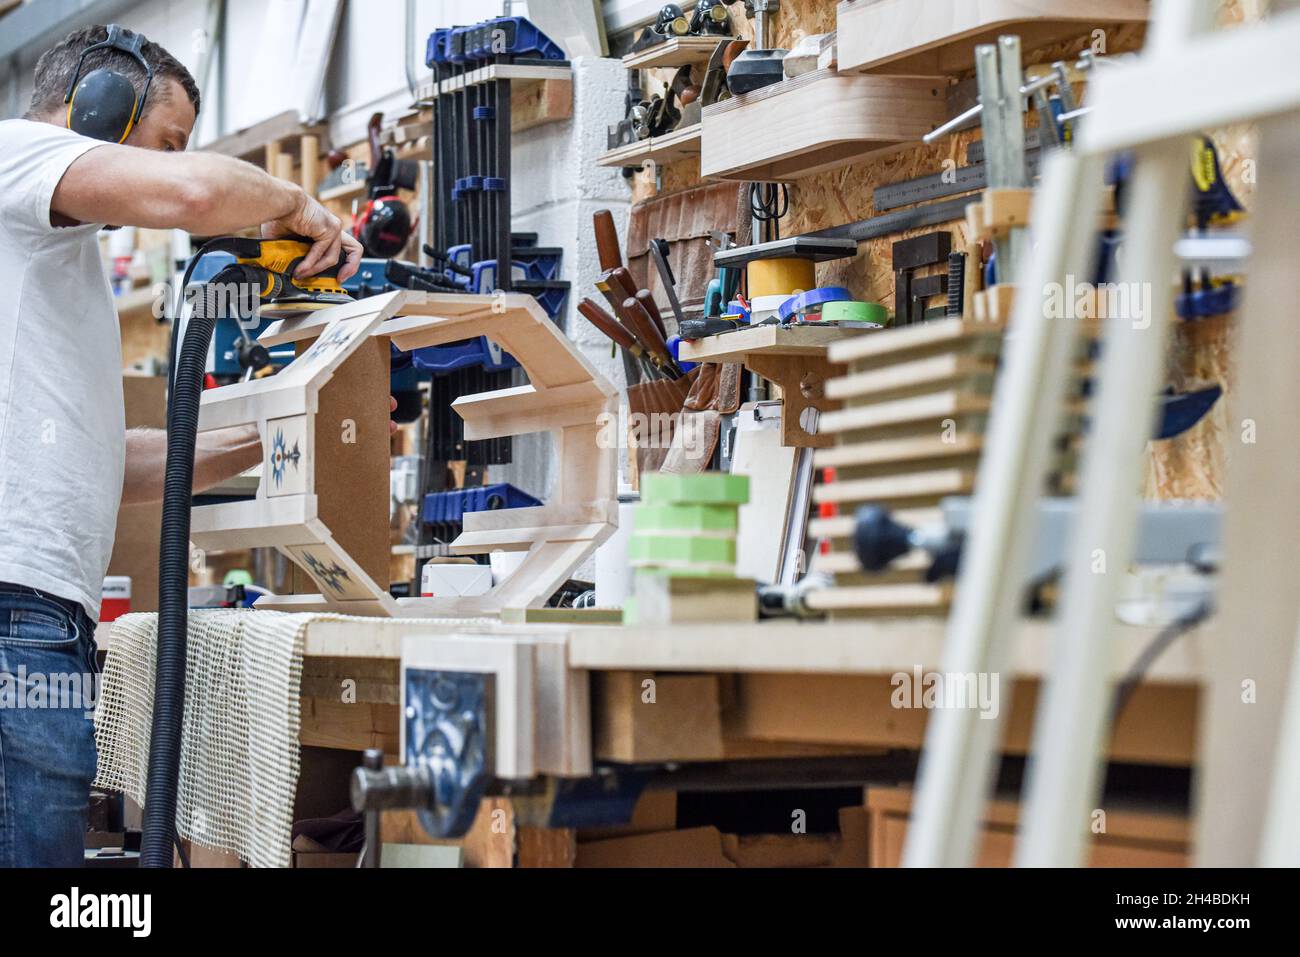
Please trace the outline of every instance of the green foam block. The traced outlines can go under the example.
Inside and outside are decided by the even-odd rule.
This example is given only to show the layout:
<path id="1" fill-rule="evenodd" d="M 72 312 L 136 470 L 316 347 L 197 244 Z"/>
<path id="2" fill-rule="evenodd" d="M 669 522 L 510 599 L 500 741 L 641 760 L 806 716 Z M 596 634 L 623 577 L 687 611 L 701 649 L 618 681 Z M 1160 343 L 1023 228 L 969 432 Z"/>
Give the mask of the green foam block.
<path id="1" fill-rule="evenodd" d="M 747 504 L 749 497 L 749 481 L 747 476 L 718 472 L 708 472 L 690 475 L 671 474 L 659 472 L 642 476 L 640 489 L 642 502 L 651 505 L 696 504 L 727 504 L 738 505 Z"/>
<path id="2" fill-rule="evenodd" d="M 710 566 L 681 564 L 676 566 L 660 565 L 641 565 L 635 569 L 635 575 L 667 579 L 736 580 L 736 570 L 734 565 L 721 564 Z"/>
<path id="3" fill-rule="evenodd" d="M 672 532 L 729 533 L 734 534 L 738 528 L 738 508 L 733 505 L 656 505 L 642 504 L 635 509 L 633 515 L 634 530 L 650 532 L 663 531 Z"/>
<path id="4" fill-rule="evenodd" d="M 713 565 L 734 563 L 736 559 L 736 543 L 734 538 L 648 535 L 634 534 L 629 543 L 629 560 L 633 563 L 651 564 L 656 562 L 693 563 Z"/>

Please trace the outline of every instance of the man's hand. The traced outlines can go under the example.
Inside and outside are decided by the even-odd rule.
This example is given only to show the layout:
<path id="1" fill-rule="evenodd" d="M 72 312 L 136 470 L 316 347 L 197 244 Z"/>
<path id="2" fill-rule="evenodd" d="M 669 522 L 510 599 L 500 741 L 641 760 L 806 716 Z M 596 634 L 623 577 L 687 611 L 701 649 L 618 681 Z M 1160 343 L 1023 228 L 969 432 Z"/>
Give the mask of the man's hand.
<path id="1" fill-rule="evenodd" d="M 348 258 L 337 277 L 341 283 L 352 277 L 358 270 L 363 251 L 359 242 L 349 233 L 344 231 L 341 221 L 306 193 L 301 193 L 301 200 L 296 208 L 288 215 L 266 223 L 261 228 L 262 236 L 267 239 L 288 236 L 301 236 L 314 242 L 311 249 L 295 272 L 295 277 L 300 279 L 315 275 L 337 263 L 342 252 Z"/>

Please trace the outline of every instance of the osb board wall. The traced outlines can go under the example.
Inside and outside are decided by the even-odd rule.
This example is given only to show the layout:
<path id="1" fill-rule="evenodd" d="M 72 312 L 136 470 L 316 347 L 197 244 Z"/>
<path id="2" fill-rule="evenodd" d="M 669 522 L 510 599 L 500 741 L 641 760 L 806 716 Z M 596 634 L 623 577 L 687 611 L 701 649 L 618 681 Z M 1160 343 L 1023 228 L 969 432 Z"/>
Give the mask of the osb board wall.
<path id="1" fill-rule="evenodd" d="M 1149 444 L 1142 492 L 1151 499 L 1220 499 L 1226 467 L 1225 452 L 1229 442 L 1240 441 L 1240 428 L 1229 419 L 1235 375 L 1233 360 L 1233 317 L 1222 317 L 1176 325 L 1168 363 L 1170 384 L 1179 392 L 1218 382 L 1225 393 L 1202 421 L 1181 436 L 1164 442 Z M 1247 211 L 1253 207 L 1255 184 L 1256 129 L 1253 124 L 1238 124 L 1209 132 L 1219 152 L 1225 179 Z M 1267 10 L 1268 0 L 1225 0 L 1220 22 L 1227 27 L 1255 21 Z"/>
<path id="2" fill-rule="evenodd" d="M 1208 499 L 1220 497 L 1224 465 L 1224 442 L 1233 438 L 1227 419 L 1231 388 L 1231 322 L 1221 319 L 1177 327 L 1170 355 L 1170 383 L 1180 390 L 1216 381 L 1223 385 L 1226 395 L 1197 426 L 1175 439 L 1151 444 L 1142 490 L 1149 497 L 1163 499 Z M 928 147 L 919 145 L 802 179 L 790 185 L 790 212 L 781 222 L 782 235 L 794 235 L 873 217 L 873 191 L 878 186 L 940 171 L 946 159 L 964 166 L 966 145 L 980 135 L 972 129 Z M 856 258 L 818 265 L 818 284 L 847 286 L 864 299 L 882 302 L 892 310 L 894 281 L 890 263 L 892 242 L 938 229 L 952 229 L 955 249 L 965 242 L 964 223 L 957 221 L 891 235 L 862 243 Z M 1224 175 L 1241 202 L 1249 209 L 1254 194 L 1254 129 L 1248 125 L 1209 131 L 1218 147 Z M 789 48 L 803 36 L 835 30 L 836 4 L 833 0 L 785 0 L 773 23 L 774 45 Z M 699 181 L 699 162 L 693 159 L 638 173 L 633 182 L 634 202 L 663 191 L 679 190 Z M 1089 46 L 1095 40 L 1091 30 L 1074 39 L 1022 52 L 1026 66 L 1066 59 Z M 1108 55 L 1140 50 L 1145 36 L 1145 26 L 1100 24 Z M 1253 22 L 1267 9 L 1268 0 L 1225 0 L 1220 19 L 1225 26 Z M 660 92 L 673 70 L 644 71 L 645 89 Z M 738 36 L 752 37 L 752 24 L 733 10 L 733 28 Z M 1036 114 L 1028 112 L 1027 125 L 1036 126 Z"/>

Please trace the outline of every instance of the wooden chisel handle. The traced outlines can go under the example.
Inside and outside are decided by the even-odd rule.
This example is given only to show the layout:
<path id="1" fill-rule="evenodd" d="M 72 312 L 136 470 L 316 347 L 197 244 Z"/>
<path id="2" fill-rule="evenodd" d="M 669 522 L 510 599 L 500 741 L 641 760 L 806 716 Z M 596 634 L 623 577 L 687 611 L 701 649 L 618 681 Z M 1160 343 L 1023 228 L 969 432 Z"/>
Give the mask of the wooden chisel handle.
<path id="1" fill-rule="evenodd" d="M 618 290 L 622 291 L 625 298 L 634 298 L 639 287 L 626 267 L 620 266 L 608 271 L 607 276 L 610 283 Z"/>
<path id="2" fill-rule="evenodd" d="M 640 356 L 642 351 L 631 334 L 626 330 L 610 315 L 595 302 L 589 298 L 583 298 L 578 305 L 578 311 L 595 327 L 614 342 L 623 348 Z"/>
<path id="3" fill-rule="evenodd" d="M 593 218 L 593 224 L 599 261 L 602 271 L 608 271 L 623 266 L 617 232 L 612 214 L 609 210 L 603 209 L 595 212 Z"/>
<path id="4" fill-rule="evenodd" d="M 646 345 L 652 354 L 659 357 L 669 364 L 673 364 L 671 353 L 664 338 L 659 332 L 646 310 L 635 297 L 630 297 L 623 302 L 623 315 L 629 323 L 639 339 Z"/>
<path id="5" fill-rule="evenodd" d="M 607 281 L 602 277 L 596 281 L 596 286 L 608 303 L 612 312 L 616 315 L 620 314 L 622 298 L 621 289 L 617 288 L 616 285 Z"/>
<path id="6" fill-rule="evenodd" d="M 638 290 L 635 297 L 642 305 L 661 334 L 666 340 L 668 335 L 665 323 L 652 295 L 648 290 Z"/>

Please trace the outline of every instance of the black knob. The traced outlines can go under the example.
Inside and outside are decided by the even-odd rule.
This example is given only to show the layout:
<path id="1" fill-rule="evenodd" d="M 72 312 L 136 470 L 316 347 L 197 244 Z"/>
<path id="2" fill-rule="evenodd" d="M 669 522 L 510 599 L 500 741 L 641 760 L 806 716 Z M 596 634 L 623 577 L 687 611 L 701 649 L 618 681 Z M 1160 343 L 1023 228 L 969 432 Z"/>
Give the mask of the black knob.
<path id="1" fill-rule="evenodd" d="M 235 345 L 236 358 L 241 368 L 257 370 L 263 368 L 271 363 L 271 357 L 267 348 L 254 341 L 241 338 Z"/>
<path id="2" fill-rule="evenodd" d="M 911 539 L 912 529 L 892 519 L 887 509 L 877 506 L 864 506 L 857 511 L 854 535 L 854 548 L 861 566 L 868 571 L 878 571 L 883 569 L 895 559 L 911 550 L 912 546 Z"/>

